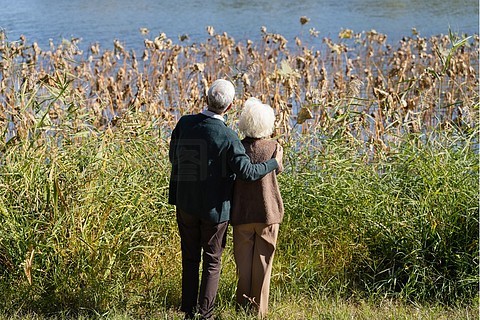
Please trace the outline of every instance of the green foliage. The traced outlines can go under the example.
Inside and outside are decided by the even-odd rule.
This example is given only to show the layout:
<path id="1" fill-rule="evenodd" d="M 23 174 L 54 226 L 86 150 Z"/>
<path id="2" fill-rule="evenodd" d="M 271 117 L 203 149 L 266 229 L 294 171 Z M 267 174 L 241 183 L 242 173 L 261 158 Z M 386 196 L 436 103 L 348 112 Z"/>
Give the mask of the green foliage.
<path id="1" fill-rule="evenodd" d="M 396 151 L 372 158 L 369 154 L 359 154 L 349 141 L 335 138 L 313 147 L 309 141 L 299 142 L 298 149 L 286 148 L 286 172 L 279 176 L 286 214 L 281 228 L 272 281 L 272 299 L 302 297 L 305 293 L 375 299 L 394 298 L 405 301 L 468 305 L 478 292 L 478 156 L 467 140 L 448 145 L 440 136 L 434 141 L 412 137 L 406 139 Z M 17 310 L 47 314 L 69 309 L 71 313 L 99 313 L 113 309 L 147 316 L 161 305 L 166 309 L 178 306 L 180 275 L 179 241 L 172 207 L 166 204 L 169 173 L 166 141 L 151 128 L 136 128 L 111 135 L 105 134 L 68 142 L 59 147 L 50 140 L 39 146 L 18 143 L 5 150 L 0 168 L 0 288 L 6 299 L 0 299 L 0 309 L 9 314 Z M 230 250 L 226 250 L 219 303 L 227 307 L 232 304 L 235 284 L 235 270 Z"/>
<path id="2" fill-rule="evenodd" d="M 1 181 L 0 200 L 0 284 L 3 293 L 12 299 L 0 299 L 1 309 L 6 310 L 22 307 L 34 311 L 51 312 L 64 309 L 78 310 L 82 309 L 105 310 L 117 305 L 133 304 L 137 306 L 147 305 L 154 299 L 179 299 L 175 279 L 179 276 L 178 267 L 172 268 L 170 264 L 178 263 L 176 226 L 172 210 L 166 203 L 169 167 L 165 154 L 165 142 L 160 138 L 152 138 L 146 135 L 133 137 L 104 135 L 83 140 L 81 144 L 66 144 L 60 148 L 54 146 L 53 141 L 47 142 L 41 147 L 31 148 L 20 144 L 9 149 L 4 156 L 0 172 Z M 24 301 L 30 302 L 23 306 Z"/>
<path id="3" fill-rule="evenodd" d="M 356 295 L 398 298 L 408 301 L 441 301 L 447 304 L 471 298 L 478 292 L 478 202 L 478 154 L 470 148 L 475 144 L 468 142 L 460 149 L 457 141 L 440 141 L 446 137 L 437 136 L 435 141 L 408 136 L 398 149 L 372 161 L 367 155 L 359 155 L 355 148 L 340 139 L 327 141 L 313 151 L 310 145 L 290 156 L 290 171 L 280 178 L 287 214 L 280 236 L 278 281 L 294 291 L 306 289 L 340 293 L 346 296 Z"/>

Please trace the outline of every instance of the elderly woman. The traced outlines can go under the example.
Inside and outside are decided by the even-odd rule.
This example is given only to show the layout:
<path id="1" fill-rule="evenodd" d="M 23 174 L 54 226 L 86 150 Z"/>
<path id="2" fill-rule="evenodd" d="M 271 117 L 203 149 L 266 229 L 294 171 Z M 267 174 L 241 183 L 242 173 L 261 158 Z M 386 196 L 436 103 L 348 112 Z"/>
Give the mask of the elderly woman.
<path id="1" fill-rule="evenodd" d="M 235 181 L 231 215 L 231 222 L 233 229 L 234 257 L 237 266 L 238 282 L 236 293 L 236 300 L 239 305 L 247 308 L 251 307 L 256 311 L 259 318 L 263 318 L 267 314 L 270 282 L 273 260 L 280 223 L 282 222 L 284 212 L 282 200 L 277 181 L 276 174 L 283 170 L 282 165 L 276 170 L 266 175 L 260 180 L 249 182 L 238 179 Z M 260 163 L 269 159 L 274 155 L 277 143 L 275 140 L 268 139 L 273 131 L 275 118 L 273 109 L 256 98 L 248 98 L 239 119 L 239 129 L 245 136 L 242 142 L 248 155 L 253 163 Z"/>

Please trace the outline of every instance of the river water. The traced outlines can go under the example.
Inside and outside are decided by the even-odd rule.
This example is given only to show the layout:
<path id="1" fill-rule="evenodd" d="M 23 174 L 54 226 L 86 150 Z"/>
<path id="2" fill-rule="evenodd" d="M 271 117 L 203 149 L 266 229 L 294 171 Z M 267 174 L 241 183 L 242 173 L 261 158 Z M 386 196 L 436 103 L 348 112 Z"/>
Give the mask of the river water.
<path id="1" fill-rule="evenodd" d="M 478 0 L 340 0 L 262 0 L 258 1 L 240 0 L 173 0 L 167 1 L 147 0 L 0 0 L 0 28 L 4 29 L 9 40 L 15 42 L 23 33 L 29 42 L 35 41 L 42 47 L 48 46 L 49 39 L 58 44 L 62 39 L 81 38 L 80 46 L 98 42 L 105 47 L 111 47 L 114 39 L 119 39 L 127 48 L 141 48 L 145 37 L 153 38 L 162 32 L 176 42 L 181 35 L 188 35 L 189 42 L 199 42 L 208 37 L 205 26 L 213 26 L 217 33 L 226 32 L 238 41 L 249 39 L 255 40 L 261 36 L 260 29 L 264 25 L 269 32 L 278 33 L 291 40 L 296 36 L 309 37 L 309 30 L 313 28 L 320 33 L 317 39 L 312 37 L 312 41 L 320 41 L 325 37 L 336 38 L 341 29 L 351 29 L 355 32 L 374 30 L 387 35 L 389 43 L 395 43 L 403 37 L 412 35 L 412 28 L 416 28 L 421 36 L 447 34 L 449 30 L 470 35 L 479 31 L 479 4 Z M 302 26 L 299 20 L 302 15 L 310 19 L 308 23 Z M 141 28 L 148 28 L 149 35 L 139 33 Z"/>

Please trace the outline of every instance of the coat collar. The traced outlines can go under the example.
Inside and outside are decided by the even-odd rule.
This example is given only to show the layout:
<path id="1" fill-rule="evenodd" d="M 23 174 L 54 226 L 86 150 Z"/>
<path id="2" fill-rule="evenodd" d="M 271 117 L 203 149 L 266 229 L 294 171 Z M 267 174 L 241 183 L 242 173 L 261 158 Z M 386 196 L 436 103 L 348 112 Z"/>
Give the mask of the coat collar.
<path id="1" fill-rule="evenodd" d="M 208 117 L 220 120 L 223 122 L 225 122 L 225 121 L 224 117 L 211 111 L 207 109 L 205 109 L 200 113 Z"/>

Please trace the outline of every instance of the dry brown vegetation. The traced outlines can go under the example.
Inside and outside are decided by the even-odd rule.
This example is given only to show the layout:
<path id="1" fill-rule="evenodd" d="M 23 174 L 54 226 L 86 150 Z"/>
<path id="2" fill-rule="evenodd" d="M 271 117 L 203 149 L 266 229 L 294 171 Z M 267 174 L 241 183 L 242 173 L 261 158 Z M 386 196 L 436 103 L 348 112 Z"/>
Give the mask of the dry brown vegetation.
<path id="1" fill-rule="evenodd" d="M 8 41 L 2 32 L 0 40 L 1 61 L 0 101 L 3 107 L 0 111 L 0 126 L 3 130 L 4 141 L 58 135 L 67 138 L 87 132 L 114 129 L 123 123 L 153 125 L 163 128 L 171 128 L 179 115 L 198 111 L 204 106 L 203 99 L 206 89 L 213 80 L 220 77 L 232 79 L 237 87 L 237 107 L 249 96 L 258 96 L 277 110 L 279 132 L 285 140 L 289 138 L 293 128 L 301 126 L 303 131 L 341 132 L 347 136 L 369 142 L 371 147 L 388 148 L 399 134 L 427 131 L 436 128 L 472 128 L 478 124 L 478 72 L 479 38 L 477 34 L 467 38 L 451 34 L 427 38 L 416 35 L 402 40 L 394 45 L 387 43 L 387 36 L 374 31 L 358 33 L 342 29 L 337 39 L 324 38 L 319 46 L 310 46 L 302 42 L 312 42 L 317 35 L 312 31 L 308 39 L 295 38 L 295 44 L 289 43 L 282 35 L 270 33 L 263 27 L 260 42 L 238 42 L 228 35 L 215 33 L 212 27 L 207 27 L 208 37 L 204 42 L 188 44 L 176 43 L 162 34 L 152 39 L 145 39 L 143 53 L 127 49 L 118 41 L 114 41 L 113 49 L 101 49 L 99 44 L 93 44 L 88 50 L 82 51 L 75 40 L 63 42 L 46 50 L 22 37 L 17 41 Z"/>

